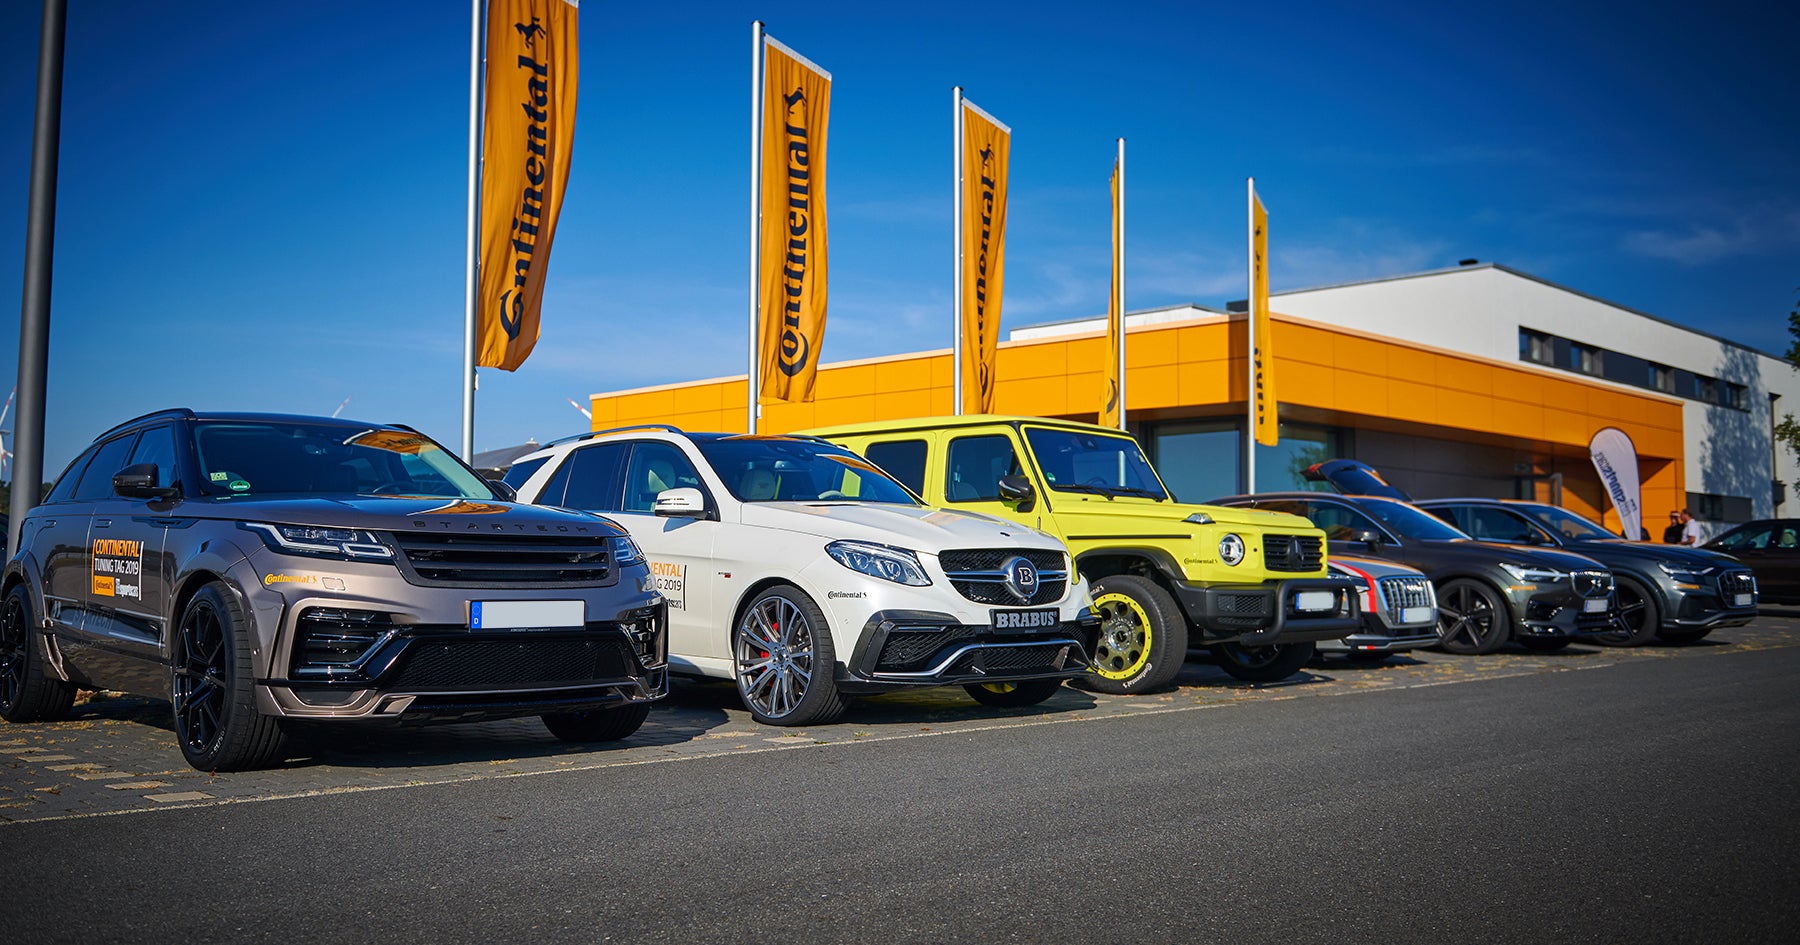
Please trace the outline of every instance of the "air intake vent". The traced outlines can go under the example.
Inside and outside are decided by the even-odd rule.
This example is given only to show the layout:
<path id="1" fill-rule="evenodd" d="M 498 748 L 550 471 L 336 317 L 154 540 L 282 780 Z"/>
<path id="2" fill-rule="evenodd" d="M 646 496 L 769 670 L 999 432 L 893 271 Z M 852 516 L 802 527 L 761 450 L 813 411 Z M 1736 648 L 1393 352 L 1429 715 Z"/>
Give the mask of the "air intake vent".
<path id="1" fill-rule="evenodd" d="M 401 568 L 411 584 L 453 586 L 526 586 L 549 587 L 605 585 L 617 580 L 610 559 L 610 540 L 603 536 L 567 536 L 445 535 L 427 534 L 395 534 Z"/>

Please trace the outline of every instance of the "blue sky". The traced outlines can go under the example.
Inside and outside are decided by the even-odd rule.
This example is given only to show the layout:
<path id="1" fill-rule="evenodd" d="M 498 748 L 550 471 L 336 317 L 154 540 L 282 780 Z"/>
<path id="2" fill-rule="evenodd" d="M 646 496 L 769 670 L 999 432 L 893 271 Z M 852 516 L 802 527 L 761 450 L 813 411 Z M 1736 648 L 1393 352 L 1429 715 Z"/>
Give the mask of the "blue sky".
<path id="1" fill-rule="evenodd" d="M 583 3 L 581 96 L 571 182 L 550 269 L 540 346 L 517 374 L 483 370 L 475 442 L 480 450 L 585 430 L 567 397 L 744 371 L 750 21 L 834 73 L 828 188 L 831 262 L 826 362 L 949 346 L 951 324 L 950 88 L 955 84 L 1014 131 L 1003 328 L 1103 312 L 1108 277 L 1107 184 L 1115 136 L 1129 139 L 1129 308 L 1244 297 L 1243 178 L 1254 175 L 1271 215 L 1271 285 L 1278 290 L 1451 266 L 1464 257 L 1503 263 L 1588 293 L 1780 354 L 1800 280 L 1800 13 L 1774 3 L 1248 4 L 1209 3 L 617 4 Z M 327 413 L 351 396 L 345 416 L 412 423 L 454 448 L 459 441 L 468 27 L 466 2 L 180 3 L 70 0 L 45 468 L 52 476 L 104 427 L 161 406 Z M 38 3 L 20 0 L 0 9 L 0 300 L 19 299 L 36 62 Z M 0 303 L 0 338 L 17 339 L 18 305 Z M 14 384 L 16 341 L 0 351 L 0 388 Z"/>

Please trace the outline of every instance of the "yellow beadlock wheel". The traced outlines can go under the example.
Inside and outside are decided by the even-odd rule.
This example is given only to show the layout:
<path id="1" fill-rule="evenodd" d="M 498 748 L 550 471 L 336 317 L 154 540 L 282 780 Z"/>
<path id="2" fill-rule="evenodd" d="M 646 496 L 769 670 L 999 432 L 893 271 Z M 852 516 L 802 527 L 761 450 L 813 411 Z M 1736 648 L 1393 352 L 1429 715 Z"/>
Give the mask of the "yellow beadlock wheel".
<path id="1" fill-rule="evenodd" d="M 1137 601 L 1124 593 L 1108 593 L 1095 597 L 1094 607 L 1101 620 L 1101 627 L 1094 660 L 1095 674 L 1108 680 L 1124 680 L 1134 677 L 1143 670 L 1150 657 L 1153 632 L 1149 616 Z"/>

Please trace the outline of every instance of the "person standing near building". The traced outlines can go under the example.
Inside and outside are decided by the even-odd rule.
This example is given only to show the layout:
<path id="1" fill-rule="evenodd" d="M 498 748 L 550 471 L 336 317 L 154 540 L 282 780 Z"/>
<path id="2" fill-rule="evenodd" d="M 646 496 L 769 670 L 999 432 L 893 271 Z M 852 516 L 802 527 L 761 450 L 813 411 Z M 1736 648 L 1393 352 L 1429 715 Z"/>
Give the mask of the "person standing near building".
<path id="1" fill-rule="evenodd" d="M 1672 544 L 1678 544 L 1682 543 L 1683 524 L 1681 518 L 1682 513 L 1678 510 L 1669 512 L 1669 523 L 1662 534 L 1662 542 Z"/>
<path id="2" fill-rule="evenodd" d="M 1702 540 L 1700 523 L 1692 515 L 1689 511 L 1684 509 L 1680 513 L 1680 519 L 1682 523 L 1682 534 L 1680 544 L 1688 546 L 1698 546 Z"/>

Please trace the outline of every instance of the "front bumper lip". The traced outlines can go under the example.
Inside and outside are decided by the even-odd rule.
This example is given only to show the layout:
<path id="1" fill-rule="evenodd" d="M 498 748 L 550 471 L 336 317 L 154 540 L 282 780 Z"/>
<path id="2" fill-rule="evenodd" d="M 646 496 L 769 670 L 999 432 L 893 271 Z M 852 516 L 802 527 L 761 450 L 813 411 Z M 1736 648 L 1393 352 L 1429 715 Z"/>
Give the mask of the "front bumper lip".
<path id="1" fill-rule="evenodd" d="M 1314 579 L 1294 578 L 1249 585 L 1175 585 L 1179 603 L 1190 621 L 1202 631 L 1202 644 L 1237 642 L 1251 646 L 1339 639 L 1360 628 L 1361 622 L 1357 599 L 1358 584 L 1348 579 L 1331 577 Z M 1295 595 L 1309 591 L 1328 591 L 1337 595 L 1337 605 L 1332 611 L 1306 616 L 1292 610 Z M 1246 597 L 1262 599 L 1260 610 L 1252 616 L 1232 612 L 1237 608 L 1224 603 L 1240 604 Z"/>
<path id="2" fill-rule="evenodd" d="M 1435 629 L 1419 632 L 1410 632 L 1397 636 L 1370 634 L 1355 634 L 1339 639 L 1319 641 L 1317 645 L 1319 650 L 1331 652 L 1351 651 L 1392 653 L 1431 646 L 1439 642 L 1439 637 Z"/>
<path id="3" fill-rule="evenodd" d="M 867 620 L 849 662 L 839 665 L 838 682 L 847 692 L 869 688 L 890 688 L 1077 677 L 1089 672 L 1099 631 L 1099 619 L 1085 608 L 1074 618 L 1034 633 L 997 632 L 987 625 L 965 624 L 949 613 L 922 611 L 878 611 Z M 906 669 L 883 668 L 881 663 L 891 637 L 909 633 L 952 636 L 927 657 Z M 1007 655 L 1024 656 L 1026 650 L 1055 648 L 1055 656 L 1047 662 L 1007 665 Z"/>
<path id="4" fill-rule="evenodd" d="M 376 689 L 351 690 L 326 696 L 332 704 L 321 704 L 313 683 L 271 679 L 260 686 L 286 718 L 343 720 L 471 721 L 610 708 L 629 704 L 654 702 L 668 693 L 667 668 L 657 668 L 639 676 L 597 681 L 588 685 L 533 689 L 499 689 L 407 692 Z"/>

